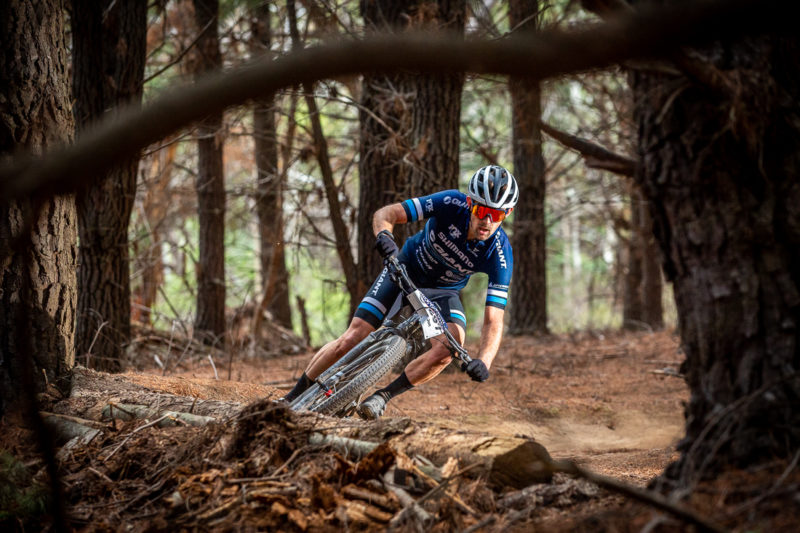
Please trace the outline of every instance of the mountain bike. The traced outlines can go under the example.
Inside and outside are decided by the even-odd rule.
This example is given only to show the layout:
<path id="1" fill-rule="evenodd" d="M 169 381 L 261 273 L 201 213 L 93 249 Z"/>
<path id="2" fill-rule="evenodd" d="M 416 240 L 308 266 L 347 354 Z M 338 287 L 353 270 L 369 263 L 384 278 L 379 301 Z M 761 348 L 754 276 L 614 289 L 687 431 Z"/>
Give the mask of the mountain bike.
<path id="1" fill-rule="evenodd" d="M 384 260 L 388 273 L 393 281 L 399 286 L 408 304 L 343 356 L 316 379 L 315 384 L 289 404 L 292 410 L 307 410 L 342 417 L 352 415 L 362 396 L 388 372 L 404 361 L 410 361 L 430 349 L 430 339 L 443 335 L 454 360 L 462 361 L 461 370 L 472 360 L 466 351 L 450 332 L 438 307 L 419 290 L 408 276 L 405 265 L 401 264 L 395 256 Z"/>

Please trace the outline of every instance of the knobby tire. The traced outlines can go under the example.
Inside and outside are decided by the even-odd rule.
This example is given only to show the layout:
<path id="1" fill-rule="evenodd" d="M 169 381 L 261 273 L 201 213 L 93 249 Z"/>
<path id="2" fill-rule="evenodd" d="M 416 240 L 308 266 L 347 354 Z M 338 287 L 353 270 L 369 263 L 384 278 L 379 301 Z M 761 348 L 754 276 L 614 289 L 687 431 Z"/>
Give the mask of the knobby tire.
<path id="1" fill-rule="evenodd" d="M 346 375 L 341 378 L 340 382 L 347 382 L 344 386 L 334 391 L 332 395 L 315 405 L 310 406 L 309 410 L 325 414 L 336 415 L 357 399 L 362 394 L 381 379 L 405 354 L 407 342 L 403 337 L 392 335 L 365 350 L 363 354 L 357 358 Z"/>

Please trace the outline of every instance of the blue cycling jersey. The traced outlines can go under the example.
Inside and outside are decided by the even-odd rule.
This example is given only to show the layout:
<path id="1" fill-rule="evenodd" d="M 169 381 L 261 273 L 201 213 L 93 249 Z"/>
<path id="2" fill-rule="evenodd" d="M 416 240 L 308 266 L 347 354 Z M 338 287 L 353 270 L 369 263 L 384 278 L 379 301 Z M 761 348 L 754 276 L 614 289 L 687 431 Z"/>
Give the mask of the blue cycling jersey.
<path id="1" fill-rule="evenodd" d="M 506 234 L 501 227 L 486 240 L 467 240 L 470 218 L 466 194 L 456 190 L 445 190 L 434 194 L 406 200 L 402 204 L 409 222 L 427 219 L 424 230 L 409 238 L 403 246 L 401 257 L 408 265 L 412 277 L 420 286 L 455 290 L 463 288 L 471 275 L 477 272 L 487 273 L 489 280 L 486 305 L 505 309 L 513 266 L 512 249 Z"/>

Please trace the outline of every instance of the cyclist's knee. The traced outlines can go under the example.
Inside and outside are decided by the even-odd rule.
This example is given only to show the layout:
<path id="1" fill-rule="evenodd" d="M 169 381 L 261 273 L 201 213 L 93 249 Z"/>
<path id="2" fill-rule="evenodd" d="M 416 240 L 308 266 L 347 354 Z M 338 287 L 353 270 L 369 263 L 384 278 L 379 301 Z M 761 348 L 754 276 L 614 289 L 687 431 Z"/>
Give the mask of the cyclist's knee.
<path id="1" fill-rule="evenodd" d="M 339 338 L 340 347 L 343 349 L 349 350 L 366 337 L 375 329 L 367 322 L 358 318 L 354 318 L 351 322 L 348 328 Z"/>
<path id="2" fill-rule="evenodd" d="M 424 355 L 431 366 L 445 366 L 451 361 L 451 355 L 447 347 L 440 343 L 434 343 L 433 347 Z"/>

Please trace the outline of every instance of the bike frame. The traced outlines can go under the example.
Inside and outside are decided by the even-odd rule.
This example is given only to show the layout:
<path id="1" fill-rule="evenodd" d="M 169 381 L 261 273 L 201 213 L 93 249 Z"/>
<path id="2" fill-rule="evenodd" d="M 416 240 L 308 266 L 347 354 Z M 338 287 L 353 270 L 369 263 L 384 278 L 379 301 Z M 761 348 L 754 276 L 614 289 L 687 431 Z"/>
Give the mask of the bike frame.
<path id="1" fill-rule="evenodd" d="M 437 306 L 426 297 L 415 285 L 408 275 L 404 265 L 399 262 L 396 257 L 389 257 L 385 262 L 390 277 L 401 289 L 414 311 L 412 315 L 395 326 L 390 322 L 370 334 L 322 373 L 315 381 L 316 386 L 311 387 L 292 402 L 291 407 L 295 409 L 303 409 L 317 397 L 320 388 L 327 396 L 333 393 L 342 377 L 348 375 L 353 366 L 360 364 L 360 358 L 366 351 L 392 335 L 399 335 L 408 341 L 407 350 L 420 351 L 427 340 L 441 335 L 445 336 L 452 358 L 462 360 L 462 371 L 472 359 L 448 329 L 447 324 Z"/>
<path id="2" fill-rule="evenodd" d="M 387 269 L 392 280 L 399 286 L 414 310 L 419 319 L 423 332 L 423 336 L 425 340 L 444 334 L 448 342 L 448 348 L 454 358 L 458 358 L 465 364 L 469 363 L 471 359 L 467 352 L 453 336 L 437 306 L 427 298 L 422 291 L 418 289 L 408 275 L 405 266 L 398 261 L 396 257 L 389 257 L 385 262 Z"/>

